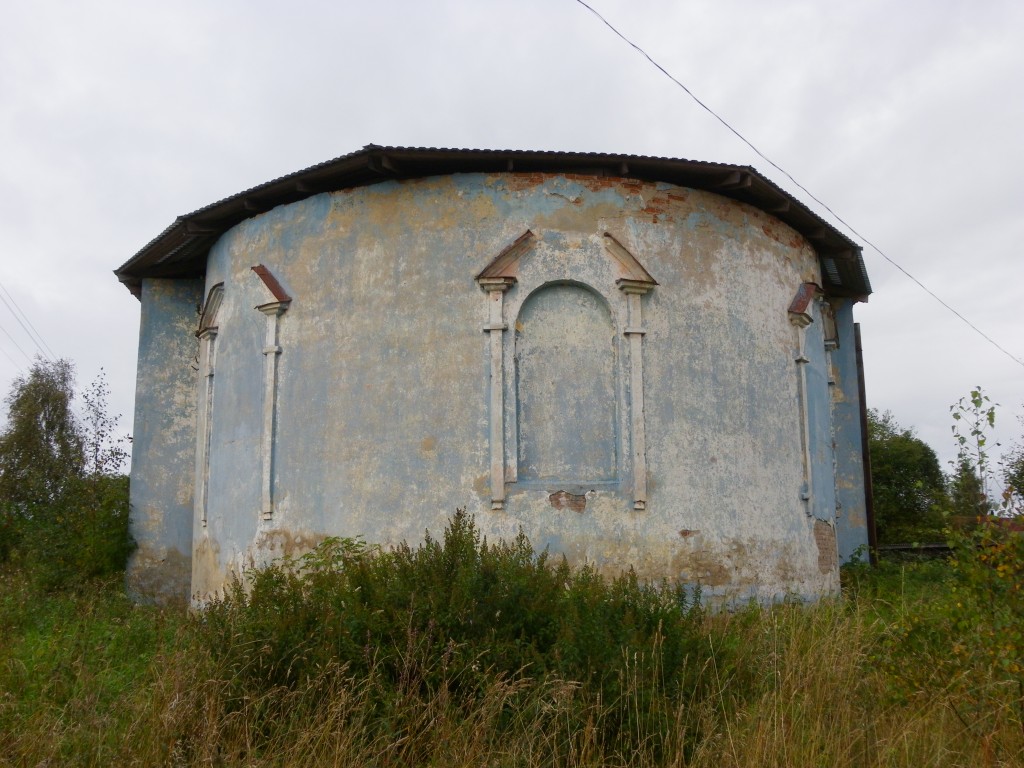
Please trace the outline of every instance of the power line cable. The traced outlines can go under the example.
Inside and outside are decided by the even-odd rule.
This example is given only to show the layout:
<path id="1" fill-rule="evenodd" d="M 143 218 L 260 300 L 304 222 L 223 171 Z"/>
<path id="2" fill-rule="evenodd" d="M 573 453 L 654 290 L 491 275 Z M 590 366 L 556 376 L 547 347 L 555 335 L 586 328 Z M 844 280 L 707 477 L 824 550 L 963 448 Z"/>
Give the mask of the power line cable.
<path id="1" fill-rule="evenodd" d="M 8 308 L 12 314 L 33 341 L 42 354 L 51 361 L 57 357 L 27 316 L 1 281 L 0 288 L 24 319 L 24 324 L 4 297 L 0 295 L 0 299 Z"/>
<path id="2" fill-rule="evenodd" d="M 10 361 L 21 374 L 25 371 L 6 350 L 0 347 L 0 352 L 3 352 L 4 356 L 8 358 Z"/>
<path id="3" fill-rule="evenodd" d="M 832 208 L 823 202 L 782 167 L 768 157 L 722 117 L 698 98 L 690 89 L 671 74 L 640 47 L 622 33 L 593 8 L 582 0 L 574 0 L 580 5 L 587 9 L 616 35 L 646 59 L 651 64 L 687 94 L 701 107 L 717 120 L 761 158 L 785 176 L 795 185 L 826 210 L 840 223 L 883 258 L 916 284 L 941 305 L 992 345 L 1020 366 L 1024 368 L 1024 361 L 1012 354 L 942 299 L 835 212 Z"/>
<path id="4" fill-rule="evenodd" d="M 7 336 L 14 345 L 22 354 L 28 360 L 30 364 L 33 362 L 31 357 L 27 354 L 10 333 L 0 324 L 0 332 Z"/>
<path id="5" fill-rule="evenodd" d="M 4 297 L 0 294 L 0 302 L 3 302 L 14 318 L 21 326 L 40 353 L 43 357 L 49 359 L 49 357 L 36 339 L 17 315 Z"/>

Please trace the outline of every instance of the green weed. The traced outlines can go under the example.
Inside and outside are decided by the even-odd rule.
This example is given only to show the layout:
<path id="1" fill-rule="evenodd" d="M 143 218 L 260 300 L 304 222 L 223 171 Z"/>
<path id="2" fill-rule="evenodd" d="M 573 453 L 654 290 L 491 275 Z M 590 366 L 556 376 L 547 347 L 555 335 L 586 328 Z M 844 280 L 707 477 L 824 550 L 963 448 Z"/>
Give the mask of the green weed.
<path id="1" fill-rule="evenodd" d="M 628 573 L 613 581 L 535 553 L 524 537 L 504 544 L 481 540 L 470 517 L 459 514 L 441 538 L 387 552 L 347 540 L 330 540 L 306 557 L 278 562 L 203 611 L 179 616 L 128 603 L 117 581 L 93 581 L 75 590 L 45 592 L 24 574 L 6 569 L 0 593 L 0 765 L 433 766 L 780 766 L 1013 766 L 1024 762 L 1024 734 L 1016 691 L 987 648 L 997 614 L 981 607 L 991 573 L 966 576 L 961 566 L 938 562 L 846 570 L 844 598 L 812 605 L 748 606 L 733 612 L 708 613 L 671 585 L 646 585 Z M 959 609 L 969 587 L 978 606 L 964 627 Z M 975 641 L 977 653 L 959 653 L 954 643 Z"/>

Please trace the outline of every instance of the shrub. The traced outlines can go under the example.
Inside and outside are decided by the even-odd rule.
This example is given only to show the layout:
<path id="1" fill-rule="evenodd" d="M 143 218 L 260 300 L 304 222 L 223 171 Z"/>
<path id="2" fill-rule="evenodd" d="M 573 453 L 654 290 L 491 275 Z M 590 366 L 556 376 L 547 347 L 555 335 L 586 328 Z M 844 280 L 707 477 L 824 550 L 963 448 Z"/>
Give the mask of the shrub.
<path id="1" fill-rule="evenodd" d="M 964 667 L 985 669 L 985 677 L 998 686 L 1009 686 L 1014 693 L 1020 717 L 1024 720 L 1024 526 L 1020 517 L 1015 519 L 997 518 L 983 518 L 978 526 L 953 535 L 954 554 L 952 565 L 958 577 L 954 590 L 955 604 L 953 614 L 959 635 L 951 650 Z"/>
<path id="2" fill-rule="evenodd" d="M 297 690 L 329 669 L 341 667 L 354 678 L 374 680 L 376 721 L 383 730 L 397 727 L 401 702 L 449 697 L 454 701 L 477 701 L 502 680 L 567 681 L 586 699 L 604 703 L 601 738 L 623 754 L 642 745 L 659 747 L 671 734 L 680 696 L 693 697 L 707 681 L 701 673 L 710 655 L 710 645 L 700 630 L 703 612 L 679 588 L 642 583 L 633 572 L 608 581 L 590 566 L 572 569 L 563 561 L 552 565 L 545 553 L 535 553 L 524 534 L 509 542 L 490 543 L 482 539 L 471 516 L 460 510 L 451 519 L 440 541 L 429 536 L 417 547 L 403 545 L 386 552 L 346 539 L 329 539 L 303 558 L 283 560 L 251 574 L 247 584 L 236 581 L 224 598 L 208 606 L 199 619 L 200 640 L 229 671 L 237 705 L 277 689 Z M 500 720 L 507 723 L 522 716 L 525 703 L 513 695 L 506 698 Z M 273 712 L 264 725 L 272 730 Z"/>
<path id="3" fill-rule="evenodd" d="M 640 647 L 598 650 L 597 659 L 612 658 L 620 693 L 606 695 L 595 681 L 532 670 L 506 674 L 458 660 L 490 658 L 486 631 L 479 646 L 456 646 L 431 659 L 410 636 L 411 617 L 395 630 L 400 646 L 373 648 L 364 673 L 356 674 L 340 659 L 316 668 L 300 655 L 307 674 L 293 684 L 270 685 L 249 675 L 244 663 L 266 663 L 277 626 L 269 601 L 259 609 L 271 617 L 257 630 L 251 605 L 225 616 L 217 606 L 189 618 L 129 603 L 117 579 L 93 580 L 85 589 L 43 593 L 20 571 L 0 566 L 0 765 L 158 765 L 283 766 L 299 765 L 450 766 L 681 766 L 717 768 L 829 765 L 901 768 L 1018 765 L 1024 750 L 1024 729 L 1005 684 L 993 685 L 979 666 L 948 652 L 957 630 L 950 618 L 955 572 L 942 561 L 879 569 L 855 568 L 844 600 L 768 607 L 750 605 L 730 613 L 701 614 L 685 608 L 683 638 L 694 642 L 680 687 L 672 690 L 659 654 Z M 614 591 L 588 577 L 577 593 L 579 610 L 565 618 L 573 623 Z M 382 554 L 350 541 L 337 541 L 322 548 L 368 567 Z M 318 596 L 329 604 L 336 589 L 327 576 L 340 566 L 313 565 L 323 578 Z M 918 632 L 913 649 L 898 645 L 899 624 Z M 570 569 L 560 588 L 568 593 L 579 573 Z M 307 652 L 321 641 L 294 635 Z M 880 663 L 891 640 L 895 664 Z M 399 659 L 388 672 L 384 659 Z M 622 594 L 634 589 L 626 577 Z"/>
<path id="4" fill-rule="evenodd" d="M 108 389 L 102 373 L 82 394 L 84 416 L 80 420 L 70 407 L 74 394 L 74 369 L 68 361 L 36 361 L 27 376 L 16 379 L 6 399 L 9 420 L 0 435 L 0 563 L 10 560 L 29 571 L 42 587 L 51 589 L 80 584 L 93 577 L 122 571 L 134 545 L 128 531 L 128 478 L 120 473 L 127 454 L 114 432 L 117 419 L 106 412 Z"/>

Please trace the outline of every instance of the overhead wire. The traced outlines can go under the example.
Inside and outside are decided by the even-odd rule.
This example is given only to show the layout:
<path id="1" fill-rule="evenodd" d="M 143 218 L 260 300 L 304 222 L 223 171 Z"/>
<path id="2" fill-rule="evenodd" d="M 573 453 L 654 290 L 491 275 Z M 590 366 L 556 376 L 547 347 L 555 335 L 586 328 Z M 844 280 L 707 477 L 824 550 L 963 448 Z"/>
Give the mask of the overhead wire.
<path id="1" fill-rule="evenodd" d="M 3 295 L 0 295 L 0 299 L 18 322 L 43 356 L 51 361 L 57 357 L 38 331 L 32 323 L 28 316 L 17 303 L 14 298 L 0 281 L 0 291 L 7 296 L 6 300 Z M 19 318 L 18 313 L 23 317 L 24 322 Z M 17 308 L 18 312 L 17 314 L 14 308 Z"/>
<path id="2" fill-rule="evenodd" d="M 17 342 L 11 334 L 0 324 L 0 330 L 22 354 L 30 364 L 33 362 L 32 359 Z"/>
<path id="3" fill-rule="evenodd" d="M 684 84 L 675 77 L 650 56 L 646 51 L 623 34 L 597 11 L 583 0 L 574 1 L 592 13 L 617 36 L 636 51 L 658 70 L 686 93 L 694 101 L 718 121 L 748 147 L 766 162 L 782 174 L 823 208 L 835 219 L 886 261 L 915 283 L 929 295 L 989 343 L 1019 365 L 1024 367 L 1024 361 L 1012 354 L 937 295 L 923 283 L 847 222 L 830 207 L 816 196 L 782 167 L 767 156 L 728 122 L 700 99 Z"/>
<path id="4" fill-rule="evenodd" d="M 18 362 L 4 349 L 0 346 L 0 350 L 4 355 L 21 374 L 24 370 Z"/>

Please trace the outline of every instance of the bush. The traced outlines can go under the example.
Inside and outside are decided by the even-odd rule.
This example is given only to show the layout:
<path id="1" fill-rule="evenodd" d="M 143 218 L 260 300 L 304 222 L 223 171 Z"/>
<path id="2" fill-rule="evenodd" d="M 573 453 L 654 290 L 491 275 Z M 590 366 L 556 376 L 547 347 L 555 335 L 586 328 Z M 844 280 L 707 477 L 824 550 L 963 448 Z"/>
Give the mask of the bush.
<path id="1" fill-rule="evenodd" d="M 1024 533 L 1015 532 L 1011 521 L 985 517 L 975 526 L 950 532 L 952 559 L 903 564 L 884 563 L 874 569 L 849 570 L 851 595 L 857 600 L 870 599 L 884 629 L 872 657 L 889 680 L 887 697 L 898 705 L 916 707 L 939 705 L 953 713 L 970 737 L 986 744 L 996 753 L 1015 753 L 1011 743 L 1024 737 L 1024 568 Z"/>
<path id="2" fill-rule="evenodd" d="M 829 765 L 902 768 L 1018 765 L 1024 752 L 1024 726 L 1005 682 L 992 681 L 982 665 L 950 652 L 951 643 L 963 636 L 953 620 L 955 570 L 938 561 L 873 569 L 863 566 L 847 571 L 845 600 L 763 607 L 752 604 L 731 613 L 701 613 L 687 604 L 682 613 L 685 667 L 673 688 L 662 653 L 672 632 L 655 633 L 650 653 L 643 645 L 593 649 L 595 664 L 611 658 L 617 694 L 599 685 L 601 669 L 587 679 L 528 669 L 506 674 L 485 665 L 494 652 L 475 619 L 466 632 L 478 632 L 479 645 L 441 644 L 439 656 L 429 657 L 421 626 L 409 610 L 392 630 L 398 646 L 358 647 L 358 658 L 310 660 L 323 639 L 294 634 L 304 675 L 290 684 L 271 684 L 245 666 L 263 664 L 284 647 L 275 636 L 295 613 L 288 603 L 235 604 L 228 614 L 223 602 L 189 617 L 129 603 L 117 579 L 93 580 L 80 589 L 44 593 L 20 571 L 0 566 L 0 765 L 150 765 L 287 766 L 298 765 L 449 766 L 605 766 L 724 768 Z M 611 585 L 569 569 L 537 610 L 543 613 L 519 624 L 561 628 L 541 659 L 560 669 L 555 649 L 573 647 L 561 626 L 581 620 L 598 625 L 633 605 L 637 616 L 654 617 L 626 577 L 617 609 Z M 347 610 L 334 604 L 338 568 L 324 564 L 338 556 L 365 567 L 395 565 L 389 554 L 337 539 L 325 545 L 324 563 L 297 574 L 302 601 L 332 605 L 332 620 L 309 626 L 329 629 Z M 522 575 L 521 587 L 533 586 L 529 572 L 542 556 L 530 553 L 525 571 L 502 564 L 504 576 Z M 391 595 L 400 606 L 422 605 L 425 595 L 414 598 Z M 466 552 L 484 562 L 482 541 Z M 578 610 L 560 618 L 572 593 Z M 899 643 L 906 626 L 915 633 L 909 646 Z M 462 604 L 442 594 L 434 606 Z M 605 627 L 579 627 L 583 634 L 599 635 Z M 315 590 L 308 578 L 316 571 L 321 580 Z M 468 576 L 480 567 L 454 570 Z"/>
<path id="3" fill-rule="evenodd" d="M 16 379 L 6 399 L 9 419 L 0 436 L 0 563 L 11 561 L 30 572 L 43 588 L 53 589 L 80 584 L 89 579 L 122 571 L 133 546 L 128 527 L 128 478 L 120 473 L 127 454 L 114 434 L 117 418 L 106 414 L 108 389 L 102 374 L 83 392 L 84 417 L 80 420 L 70 407 L 74 394 L 74 372 L 70 362 L 37 360 L 27 376 Z"/>
<path id="4" fill-rule="evenodd" d="M 956 603 L 954 617 L 961 637 L 952 649 L 964 665 L 985 667 L 997 684 L 1007 684 L 1016 691 L 1020 713 L 1024 717 L 1024 519 L 982 518 L 980 525 L 954 535 L 953 543 L 955 554 L 952 564 L 958 578 L 955 588 Z"/>
<path id="5" fill-rule="evenodd" d="M 134 546 L 129 529 L 129 489 L 127 476 L 91 476 L 80 478 L 69 486 L 66 497 L 51 505 L 45 518 L 19 520 L 19 544 L 17 561 L 42 588 L 52 590 L 78 585 L 96 577 L 108 576 L 122 572 Z"/>
<path id="6" fill-rule="evenodd" d="M 706 681 L 700 674 L 710 656 L 710 645 L 701 632 L 702 612 L 679 588 L 641 583 L 632 572 L 608 582 L 591 567 L 572 569 L 563 561 L 553 566 L 545 553 L 536 554 L 524 534 L 511 543 L 482 541 L 472 517 L 460 510 L 452 517 L 441 542 L 429 536 L 416 548 L 404 545 L 386 553 L 351 540 L 329 539 L 303 558 L 287 559 L 251 574 L 247 585 L 236 582 L 224 598 L 206 607 L 200 619 L 201 641 L 230 672 L 237 706 L 279 688 L 300 689 L 334 665 L 356 678 L 375 681 L 374 707 L 381 729 L 395 727 L 402 702 L 450 697 L 455 702 L 482 698 L 498 682 L 515 680 L 570 681 L 586 699 L 602 701 L 608 710 L 602 721 L 602 740 L 624 754 L 643 745 L 660 747 L 670 736 L 679 696 L 695 696 Z M 522 716 L 524 702 L 510 695 L 501 714 L 506 722 Z M 278 713 L 268 712 L 268 729 Z"/>

